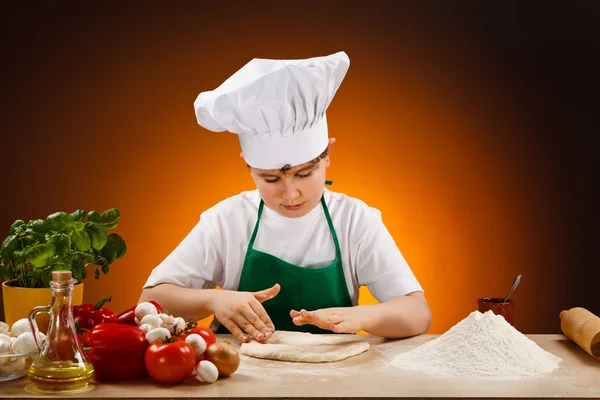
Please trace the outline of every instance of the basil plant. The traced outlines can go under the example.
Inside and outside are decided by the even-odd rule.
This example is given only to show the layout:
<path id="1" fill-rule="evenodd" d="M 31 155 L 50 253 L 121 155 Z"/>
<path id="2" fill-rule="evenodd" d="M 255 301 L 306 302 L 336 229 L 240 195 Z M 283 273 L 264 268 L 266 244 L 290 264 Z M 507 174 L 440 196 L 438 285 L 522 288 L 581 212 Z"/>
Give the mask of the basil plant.
<path id="1" fill-rule="evenodd" d="M 30 288 L 48 287 L 52 277 L 52 270 L 71 270 L 74 278 L 80 281 L 86 278 L 88 265 L 95 265 L 94 270 L 95 279 L 99 279 L 101 271 L 106 274 L 114 260 L 124 256 L 127 249 L 124 240 L 116 233 L 107 234 L 107 230 L 115 228 L 120 217 L 120 210 L 113 208 L 101 213 L 91 211 L 87 213 L 83 210 L 77 210 L 73 213 L 59 212 L 50 215 L 45 219 L 32 220 L 26 223 L 22 220 L 17 220 L 10 226 L 10 234 L 3 241 L 0 250 L 0 275 L 11 286 Z"/>

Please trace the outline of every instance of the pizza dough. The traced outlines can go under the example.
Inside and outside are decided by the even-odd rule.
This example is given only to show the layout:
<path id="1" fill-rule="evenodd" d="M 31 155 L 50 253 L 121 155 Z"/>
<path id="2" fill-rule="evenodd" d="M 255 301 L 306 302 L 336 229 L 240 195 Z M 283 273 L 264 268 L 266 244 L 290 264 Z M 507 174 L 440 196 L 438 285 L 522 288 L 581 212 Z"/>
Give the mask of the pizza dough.
<path id="1" fill-rule="evenodd" d="M 301 332 L 283 331 L 276 331 L 270 339 L 265 343 L 258 342 L 254 340 L 241 344 L 240 353 L 251 357 L 284 361 L 316 363 L 339 361 L 363 353 L 370 348 L 369 342 L 358 340 L 355 335 L 332 334 L 313 334 Z"/>

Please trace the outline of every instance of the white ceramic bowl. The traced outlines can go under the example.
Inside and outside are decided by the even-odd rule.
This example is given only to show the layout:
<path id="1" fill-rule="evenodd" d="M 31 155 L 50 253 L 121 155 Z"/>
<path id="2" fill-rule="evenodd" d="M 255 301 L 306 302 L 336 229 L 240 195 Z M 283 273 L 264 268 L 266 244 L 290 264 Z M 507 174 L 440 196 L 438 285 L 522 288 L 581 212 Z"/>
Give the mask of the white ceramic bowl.
<path id="1" fill-rule="evenodd" d="M 28 353 L 14 354 L 10 353 L 0 354 L 0 382 L 19 378 L 23 376 L 27 375 L 28 369 L 31 364 L 38 357 L 39 353 L 36 349 L 36 351 Z"/>

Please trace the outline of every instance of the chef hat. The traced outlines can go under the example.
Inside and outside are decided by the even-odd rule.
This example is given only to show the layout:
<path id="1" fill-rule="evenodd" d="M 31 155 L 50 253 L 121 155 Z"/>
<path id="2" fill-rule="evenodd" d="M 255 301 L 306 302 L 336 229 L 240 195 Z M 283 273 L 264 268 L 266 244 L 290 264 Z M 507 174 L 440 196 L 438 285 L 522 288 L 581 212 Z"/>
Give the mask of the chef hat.
<path id="1" fill-rule="evenodd" d="M 305 59 L 279 60 L 254 58 L 214 90 L 200 93 L 194 103 L 195 111 L 198 123 L 206 129 L 217 132 L 229 131 L 238 135 L 244 157 L 248 165 L 261 169 L 278 169 L 287 164 L 293 166 L 302 164 L 316 158 L 326 149 L 328 142 L 326 111 L 349 68 L 349 58 L 344 51 L 330 55 Z"/>

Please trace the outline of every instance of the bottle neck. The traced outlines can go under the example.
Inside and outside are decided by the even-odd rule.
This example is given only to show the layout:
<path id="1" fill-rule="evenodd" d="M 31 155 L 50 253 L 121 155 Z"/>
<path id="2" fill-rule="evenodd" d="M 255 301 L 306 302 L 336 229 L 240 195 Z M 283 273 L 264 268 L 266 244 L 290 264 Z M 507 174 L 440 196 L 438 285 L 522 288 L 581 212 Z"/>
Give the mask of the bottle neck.
<path id="1" fill-rule="evenodd" d="M 57 282 L 51 281 L 50 286 L 52 297 L 50 306 L 53 317 L 55 316 L 54 326 L 57 327 L 61 325 L 65 328 L 69 326 L 69 315 L 72 315 L 72 294 L 74 285 L 72 281 L 62 282 Z"/>

